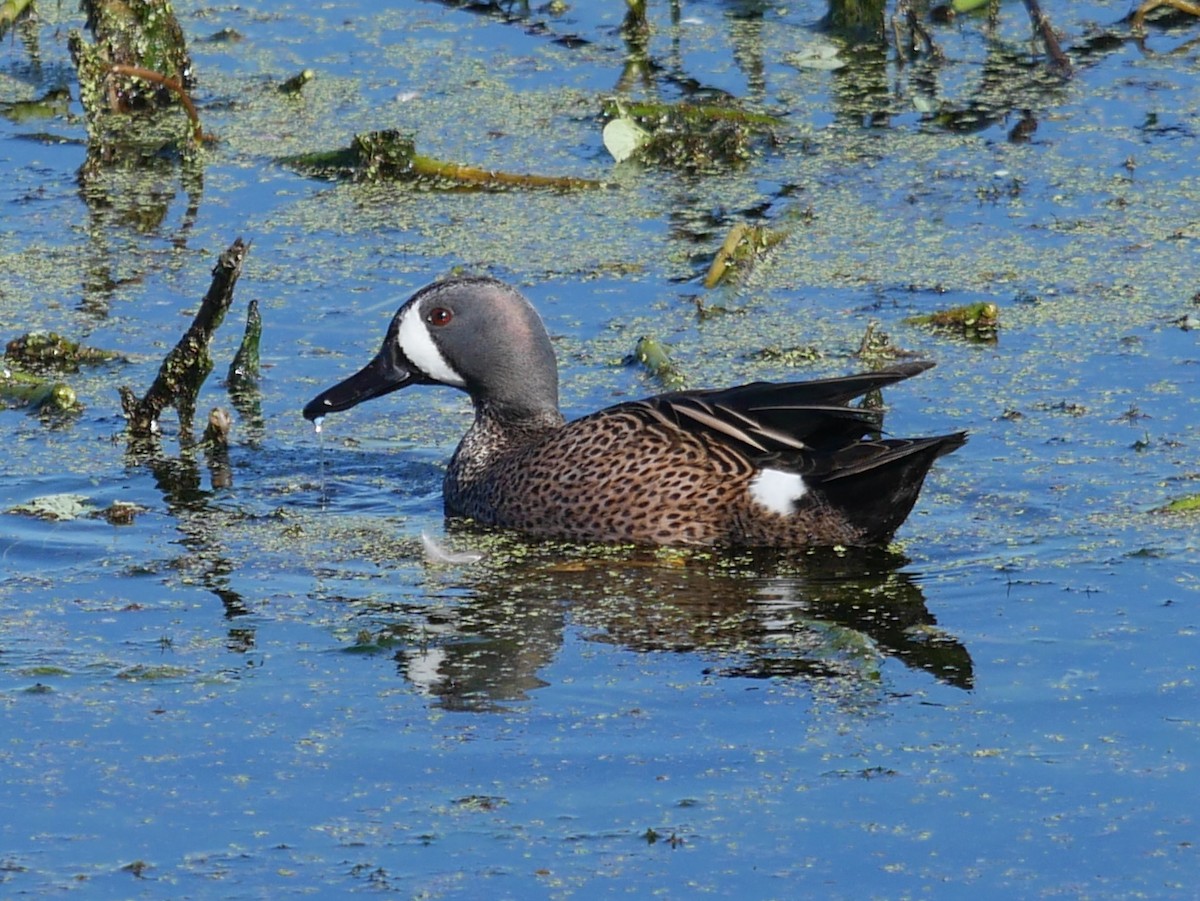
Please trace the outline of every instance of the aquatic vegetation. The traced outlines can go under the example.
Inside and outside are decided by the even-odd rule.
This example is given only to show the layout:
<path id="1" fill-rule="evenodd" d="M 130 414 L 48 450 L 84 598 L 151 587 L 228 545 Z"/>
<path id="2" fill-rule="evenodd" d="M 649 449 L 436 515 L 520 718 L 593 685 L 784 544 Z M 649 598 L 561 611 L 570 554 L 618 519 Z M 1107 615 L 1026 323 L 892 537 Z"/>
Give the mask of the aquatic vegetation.
<path id="1" fill-rule="evenodd" d="M 704 280 L 704 287 L 711 289 L 718 285 L 745 275 L 757 258 L 787 238 L 788 231 L 739 222 L 732 227 L 716 254 Z"/>
<path id="2" fill-rule="evenodd" d="M 631 158 L 648 165 L 693 172 L 715 172 L 733 166 L 742 166 L 751 159 L 758 142 L 771 140 L 783 125 L 781 120 L 771 115 L 744 110 L 733 104 L 712 104 L 637 102 L 615 99 L 605 101 L 602 106 L 603 116 L 608 119 L 603 134 L 605 145 L 618 162 Z"/>
<path id="3" fill-rule="evenodd" d="M 32 411 L 42 411 L 53 410 L 61 412 L 72 412 L 79 409 L 76 391 L 69 385 L 62 382 L 49 380 L 37 375 L 7 368 L 0 370 L 0 407 L 15 408 L 26 408 Z"/>
<path id="4" fill-rule="evenodd" d="M 7 343 L 4 356 L 6 363 L 34 372 L 54 371 L 71 372 L 77 371 L 81 366 L 94 365 L 123 359 L 115 352 L 87 346 L 53 332 L 33 332 L 14 338 Z"/>
<path id="5" fill-rule="evenodd" d="M 638 339 L 632 357 L 639 363 L 668 390 L 677 390 L 686 386 L 686 378 L 677 365 L 673 363 L 665 346 L 655 338 L 650 336 L 643 336 Z"/>
<path id="6" fill-rule="evenodd" d="M 992 343 L 997 340 L 999 325 L 999 308 L 995 303 L 988 301 L 981 301 L 921 315 L 907 317 L 904 322 L 912 325 L 923 326 L 964 338 L 969 341 Z"/>
<path id="7" fill-rule="evenodd" d="M 509 173 L 437 160 L 417 153 L 413 137 L 394 130 L 355 135 L 350 146 L 331 151 L 312 152 L 276 159 L 279 164 L 311 177 L 355 182 L 394 181 L 410 182 L 424 187 L 445 189 L 468 188 L 495 190 L 518 188 L 546 188 L 560 190 L 572 190 L 604 187 L 602 182 L 581 178 Z"/>

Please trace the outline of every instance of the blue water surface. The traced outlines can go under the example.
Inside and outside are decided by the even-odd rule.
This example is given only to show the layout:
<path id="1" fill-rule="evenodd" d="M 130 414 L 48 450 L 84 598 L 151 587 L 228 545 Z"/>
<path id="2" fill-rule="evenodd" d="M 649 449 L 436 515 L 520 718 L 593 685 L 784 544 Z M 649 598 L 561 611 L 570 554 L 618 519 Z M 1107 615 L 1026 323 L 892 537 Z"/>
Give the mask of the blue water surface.
<path id="1" fill-rule="evenodd" d="M 654 3 L 644 52 L 620 31 L 625 4 L 571 4 L 567 9 L 404 2 L 176 7 L 194 56 L 200 116 L 218 139 L 195 170 L 175 158 L 81 183 L 87 141 L 65 35 L 83 16 L 51 7 L 11 32 L 0 51 L 0 104 L 32 99 L 61 83 L 73 89 L 69 115 L 34 121 L 0 116 L 0 336 L 50 329 L 128 357 L 67 376 L 85 407 L 72 418 L 0 410 L 0 896 L 235 898 L 380 894 L 427 898 L 1195 897 L 1198 881 L 1197 520 L 1157 511 L 1197 491 L 1200 355 L 1195 332 L 1200 186 L 1196 22 L 1183 16 L 1152 23 L 1139 44 L 1116 2 L 1047 8 L 1076 67 L 1067 82 L 1049 76 L 1020 4 L 930 28 L 945 62 L 875 53 L 820 30 L 821 4 Z M 543 313 L 560 358 L 563 409 L 572 416 L 662 387 L 627 358 L 641 334 L 661 339 L 692 386 L 851 372 L 867 323 L 938 367 L 887 393 L 889 430 L 901 435 L 968 429 L 971 443 L 939 464 L 891 550 L 786 559 L 544 545 L 444 528 L 440 474 L 471 416 L 464 397 L 447 388 L 408 390 L 327 420 L 320 438 L 298 414 L 305 401 L 370 358 L 395 308 L 416 288 L 458 266 L 517 282 Z M 250 297 L 265 317 L 260 410 L 237 416 L 227 468 L 181 445 L 170 411 L 158 451 L 140 454 L 126 442 L 117 386 L 147 387 L 205 291 L 217 256 L 239 235 L 252 243 L 199 409 L 230 403 L 221 383 Z M 601 142 L 603 98 L 711 101 L 726 93 L 785 123 L 745 164 L 696 173 L 614 164 Z M 353 134 L 386 128 L 412 132 L 422 153 L 478 167 L 609 180 L 601 192 L 456 192 L 311 181 L 276 163 L 279 156 L 347 145 Z M 706 292 L 703 273 L 732 224 L 743 220 L 789 230 L 740 283 Z M 906 317 L 979 300 L 999 306 L 1000 340 L 978 345 L 906 323 Z M 430 563 L 419 535 L 487 555 L 479 564 Z M 821 42 L 836 45 L 849 64 L 836 72 L 805 67 L 794 54 Z M 77 512 L 54 521 L 17 508 L 65 494 Z M 138 505 L 131 525 L 89 515 L 117 502 Z M 304 67 L 317 75 L 298 98 L 274 89 Z M 1028 141 L 1011 131 L 1024 115 L 1038 122 Z M 241 41 L 207 41 L 229 27 Z"/>

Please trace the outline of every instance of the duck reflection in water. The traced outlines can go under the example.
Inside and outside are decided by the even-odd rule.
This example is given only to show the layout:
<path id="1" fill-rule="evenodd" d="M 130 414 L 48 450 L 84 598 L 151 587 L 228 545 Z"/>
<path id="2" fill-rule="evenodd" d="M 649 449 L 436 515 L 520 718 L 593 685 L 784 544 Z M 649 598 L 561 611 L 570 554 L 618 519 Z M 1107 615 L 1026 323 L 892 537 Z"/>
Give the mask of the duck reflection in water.
<path id="1" fill-rule="evenodd" d="M 758 552 L 733 556 L 636 552 L 632 555 L 597 548 L 598 557 L 565 561 L 561 546 L 528 546 L 502 566 L 484 563 L 468 569 L 442 570 L 449 578 L 442 593 L 430 584 L 427 602 L 372 610 L 371 642 L 395 651 L 400 674 L 444 709 L 491 710 L 530 698 L 530 693 L 547 685 L 542 673 L 561 650 L 566 629 L 580 630 L 587 640 L 614 644 L 638 652 L 681 652 L 696 655 L 698 675 L 749 678 L 789 678 L 878 687 L 883 663 L 891 657 L 948 685 L 967 690 L 973 687 L 973 665 L 969 652 L 957 639 L 940 629 L 926 605 L 917 576 L 900 569 L 910 562 L 901 555 L 881 550 L 815 551 L 800 556 Z"/>

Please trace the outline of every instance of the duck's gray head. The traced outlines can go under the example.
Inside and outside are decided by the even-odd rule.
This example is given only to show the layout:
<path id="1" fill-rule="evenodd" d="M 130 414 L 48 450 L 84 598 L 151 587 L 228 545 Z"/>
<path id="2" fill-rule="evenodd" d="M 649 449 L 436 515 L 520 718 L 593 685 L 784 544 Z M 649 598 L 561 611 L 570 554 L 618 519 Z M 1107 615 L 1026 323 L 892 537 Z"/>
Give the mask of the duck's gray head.
<path id="1" fill-rule="evenodd" d="M 430 284 L 413 295 L 394 315 L 379 353 L 360 371 L 317 396 L 305 406 L 303 414 L 309 421 L 414 384 L 446 384 L 468 391 L 477 406 L 484 405 L 496 416 L 519 419 L 558 411 L 556 359 L 542 320 L 527 299 L 511 286 L 488 277 L 458 277 Z"/>

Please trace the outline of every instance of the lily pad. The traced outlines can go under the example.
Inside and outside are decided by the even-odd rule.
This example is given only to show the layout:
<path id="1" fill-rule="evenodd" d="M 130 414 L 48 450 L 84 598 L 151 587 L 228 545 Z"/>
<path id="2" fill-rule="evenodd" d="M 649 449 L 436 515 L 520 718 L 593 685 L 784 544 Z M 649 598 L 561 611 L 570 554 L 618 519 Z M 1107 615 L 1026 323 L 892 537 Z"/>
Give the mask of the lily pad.
<path id="1" fill-rule="evenodd" d="M 800 49 L 784 57 L 784 61 L 797 68 L 830 71 L 837 70 L 848 64 L 838 56 L 840 49 L 832 44 L 820 43 L 813 43 L 801 47 Z"/>
<path id="2" fill-rule="evenodd" d="M 85 496 L 71 493 L 61 493 L 35 498 L 25 503 L 9 508 L 8 513 L 31 516 L 52 521 L 69 521 L 92 513 L 95 509 Z"/>
<path id="3" fill-rule="evenodd" d="M 605 125 L 602 134 L 603 143 L 616 162 L 620 163 L 632 156 L 638 149 L 648 142 L 650 134 L 633 120 L 623 117 L 614 119 Z"/>

